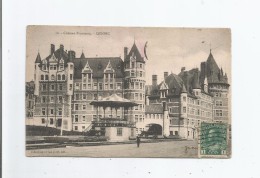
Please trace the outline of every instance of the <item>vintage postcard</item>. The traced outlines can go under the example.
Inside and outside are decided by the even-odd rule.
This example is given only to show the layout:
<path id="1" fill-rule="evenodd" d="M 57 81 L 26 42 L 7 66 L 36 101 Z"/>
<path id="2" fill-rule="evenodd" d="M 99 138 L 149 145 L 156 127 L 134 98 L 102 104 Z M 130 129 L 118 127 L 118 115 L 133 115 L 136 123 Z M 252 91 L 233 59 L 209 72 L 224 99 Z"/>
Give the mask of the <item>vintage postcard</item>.
<path id="1" fill-rule="evenodd" d="M 27 26 L 26 83 L 26 156 L 37 157 L 81 157 L 176 158 L 231 158 L 231 30 L 223 28 L 176 28 L 130 27 L 90 27 L 56 26 Z"/>

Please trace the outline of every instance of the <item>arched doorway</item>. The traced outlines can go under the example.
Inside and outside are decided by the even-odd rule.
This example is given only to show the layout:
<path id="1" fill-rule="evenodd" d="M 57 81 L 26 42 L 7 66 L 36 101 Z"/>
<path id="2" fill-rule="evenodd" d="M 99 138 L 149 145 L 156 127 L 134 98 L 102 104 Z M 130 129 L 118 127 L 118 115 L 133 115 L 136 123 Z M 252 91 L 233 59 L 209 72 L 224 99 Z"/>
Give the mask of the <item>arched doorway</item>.
<path id="1" fill-rule="evenodd" d="M 149 124 L 145 127 L 148 127 L 147 131 L 148 135 L 158 135 L 156 136 L 161 135 L 162 135 L 162 126 L 158 124 Z"/>

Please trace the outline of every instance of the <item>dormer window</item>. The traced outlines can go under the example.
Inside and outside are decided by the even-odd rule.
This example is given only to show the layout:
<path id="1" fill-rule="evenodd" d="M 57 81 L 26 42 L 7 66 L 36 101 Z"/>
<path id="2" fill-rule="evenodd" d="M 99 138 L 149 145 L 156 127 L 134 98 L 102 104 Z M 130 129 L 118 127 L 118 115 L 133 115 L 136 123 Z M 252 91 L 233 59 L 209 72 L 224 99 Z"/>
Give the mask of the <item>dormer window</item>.
<path id="1" fill-rule="evenodd" d="M 60 70 L 64 70 L 64 64 L 60 64 L 59 68 Z"/>
<path id="2" fill-rule="evenodd" d="M 50 70 L 57 70 L 57 65 L 52 65 L 54 64 L 50 65 Z"/>
<path id="3" fill-rule="evenodd" d="M 45 71 L 47 70 L 46 65 L 44 63 L 42 66 L 42 70 Z"/>

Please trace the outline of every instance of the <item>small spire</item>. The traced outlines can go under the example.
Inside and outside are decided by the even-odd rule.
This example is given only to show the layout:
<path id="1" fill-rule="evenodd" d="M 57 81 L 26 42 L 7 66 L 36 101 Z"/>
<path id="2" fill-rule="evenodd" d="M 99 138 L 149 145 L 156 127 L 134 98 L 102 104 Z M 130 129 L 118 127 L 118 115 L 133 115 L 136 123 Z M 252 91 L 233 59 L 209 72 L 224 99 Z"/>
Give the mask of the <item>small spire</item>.
<path id="1" fill-rule="evenodd" d="M 185 86 L 183 82 L 181 93 L 187 93 L 186 87 Z"/>
<path id="2" fill-rule="evenodd" d="M 35 62 L 36 63 L 41 63 L 41 59 L 39 51 L 38 52 L 37 56 Z"/>

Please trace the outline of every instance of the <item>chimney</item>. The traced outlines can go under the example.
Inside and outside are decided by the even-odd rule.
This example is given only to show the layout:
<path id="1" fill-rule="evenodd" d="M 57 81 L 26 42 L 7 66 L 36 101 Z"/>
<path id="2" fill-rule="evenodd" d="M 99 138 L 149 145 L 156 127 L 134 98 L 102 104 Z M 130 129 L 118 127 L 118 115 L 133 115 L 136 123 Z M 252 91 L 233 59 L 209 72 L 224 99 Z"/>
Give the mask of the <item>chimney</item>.
<path id="1" fill-rule="evenodd" d="M 55 51 L 55 46 L 56 45 L 52 44 L 51 45 L 50 53 L 53 54 Z"/>
<path id="2" fill-rule="evenodd" d="M 181 72 L 185 71 L 185 67 L 182 67 L 181 70 Z"/>
<path id="3" fill-rule="evenodd" d="M 126 47 L 124 47 L 124 58 L 125 60 L 128 53 L 128 48 Z"/>
<path id="4" fill-rule="evenodd" d="M 152 84 L 153 86 L 157 86 L 157 75 L 152 75 Z"/>
<path id="5" fill-rule="evenodd" d="M 64 51 L 64 45 L 62 44 L 60 44 L 60 50 L 63 51 Z"/>
<path id="6" fill-rule="evenodd" d="M 168 72 L 164 72 L 164 80 L 165 80 L 167 76 L 168 78 Z"/>
<path id="7" fill-rule="evenodd" d="M 167 107 L 167 103 L 165 102 L 163 102 L 163 111 L 168 111 Z"/>

